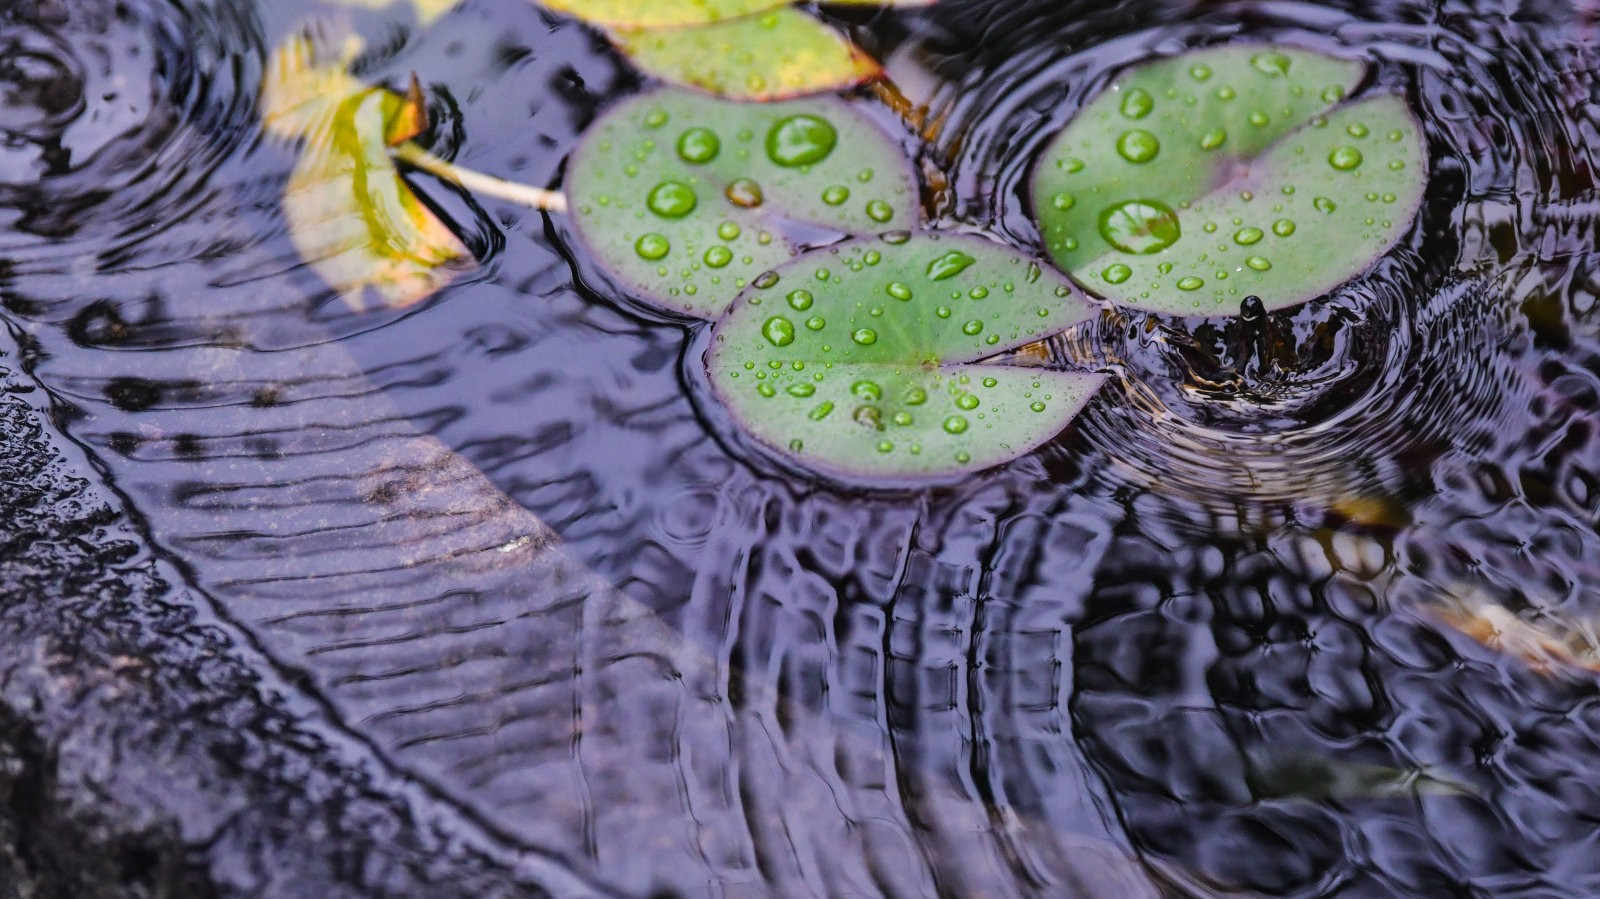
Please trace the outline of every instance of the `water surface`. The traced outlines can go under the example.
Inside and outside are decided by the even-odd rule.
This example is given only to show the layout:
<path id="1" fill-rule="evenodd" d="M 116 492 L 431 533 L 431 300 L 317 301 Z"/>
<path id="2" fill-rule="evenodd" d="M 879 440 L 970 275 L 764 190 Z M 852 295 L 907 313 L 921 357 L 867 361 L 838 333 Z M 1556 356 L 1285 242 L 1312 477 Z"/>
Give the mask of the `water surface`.
<path id="1" fill-rule="evenodd" d="M 556 865 L 597 893 L 628 895 L 1586 895 L 1600 891 L 1599 795 L 1583 774 L 1600 760 L 1596 675 L 1571 665 L 1544 671 L 1453 631 L 1428 609 L 1452 598 L 1580 624 L 1600 613 L 1600 324 L 1597 320 L 1595 26 L 1564 3 L 942 3 L 929 10 L 839 15 L 922 111 L 908 124 L 869 90 L 854 97 L 920 160 L 928 213 L 938 225 L 1037 246 L 1024 195 L 1031 157 L 1123 64 L 1230 39 L 1283 40 L 1372 60 L 1375 80 L 1408 96 L 1429 137 L 1431 182 L 1417 227 L 1369 276 L 1291 313 L 1176 322 L 1111 311 L 1054 349 L 1116 377 L 1082 419 L 1035 454 L 951 488 L 887 495 L 852 493 L 779 470 L 734 434 L 697 375 L 705 334 L 618 300 L 562 220 L 413 177 L 481 258 L 478 269 L 417 308 L 354 313 L 297 258 L 278 203 L 294 158 L 259 132 L 254 99 L 270 48 L 312 18 L 368 36 L 358 75 L 398 87 L 416 70 L 429 90 L 436 151 L 505 178 L 558 187 L 566 156 L 597 112 L 642 85 L 595 33 L 518 0 L 471 0 L 426 30 L 405 9 L 334 12 L 305 2 L 21 0 L 0 11 L 0 302 L 67 428 L 205 600 L 295 684 L 469 835 Z"/>

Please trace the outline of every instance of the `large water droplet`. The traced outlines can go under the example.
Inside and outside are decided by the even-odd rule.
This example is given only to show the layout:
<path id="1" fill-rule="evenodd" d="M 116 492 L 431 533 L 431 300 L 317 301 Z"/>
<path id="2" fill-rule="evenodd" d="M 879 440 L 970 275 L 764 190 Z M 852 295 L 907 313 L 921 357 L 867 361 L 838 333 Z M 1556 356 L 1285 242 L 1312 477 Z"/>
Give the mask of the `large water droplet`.
<path id="1" fill-rule="evenodd" d="M 835 407 L 831 401 L 824 401 L 814 408 L 808 413 L 808 417 L 814 421 L 820 421 L 826 418 L 832 412 Z"/>
<path id="2" fill-rule="evenodd" d="M 725 195 L 730 202 L 737 206 L 744 208 L 753 208 L 761 205 L 764 200 L 763 192 L 759 184 L 750 178 L 738 178 L 729 183 L 725 191 Z"/>
<path id="3" fill-rule="evenodd" d="M 1197 290 L 1204 286 L 1204 282 L 1201 278 L 1193 276 L 1188 276 L 1179 280 L 1176 285 L 1180 290 L 1189 291 Z"/>
<path id="4" fill-rule="evenodd" d="M 961 410 L 971 411 L 977 409 L 982 403 L 976 395 L 969 393 L 964 393 L 956 398 L 956 404 Z"/>
<path id="5" fill-rule="evenodd" d="M 1259 256 L 1251 256 L 1246 261 L 1246 265 L 1255 271 L 1262 272 L 1269 270 L 1271 267 L 1270 261 L 1263 257 Z"/>
<path id="6" fill-rule="evenodd" d="M 1214 150 L 1221 147 L 1226 141 L 1227 135 L 1225 129 L 1221 128 L 1215 128 L 1205 132 L 1200 139 L 1200 145 L 1202 149 L 1209 150 Z"/>
<path id="7" fill-rule="evenodd" d="M 1337 207 L 1334 201 L 1329 198 L 1319 196 L 1314 199 L 1313 204 L 1316 209 L 1326 214 L 1330 214 L 1334 212 Z"/>
<path id="8" fill-rule="evenodd" d="M 888 284 L 885 291 L 888 295 L 898 300 L 905 301 L 912 299 L 913 293 L 909 286 L 901 282 L 896 281 Z"/>
<path id="9" fill-rule="evenodd" d="M 1238 230 L 1235 234 L 1233 238 L 1236 243 L 1243 246 L 1247 246 L 1252 245 L 1258 242 L 1264 237 L 1264 233 L 1261 229 L 1254 227 L 1245 227 Z"/>
<path id="10" fill-rule="evenodd" d="M 944 420 L 942 426 L 947 433 L 954 434 L 959 434 L 963 433 L 968 429 L 969 423 L 965 417 L 960 415 L 951 415 Z"/>
<path id="11" fill-rule="evenodd" d="M 717 233 L 720 239 L 727 241 L 731 241 L 737 238 L 741 233 L 741 229 L 736 223 L 729 221 L 725 221 L 718 226 Z"/>
<path id="12" fill-rule="evenodd" d="M 1127 161 L 1138 164 L 1146 163 L 1154 159 L 1159 153 L 1160 143 L 1158 138 L 1150 132 L 1142 129 L 1132 129 L 1123 133 L 1117 140 L 1117 152 Z"/>
<path id="13" fill-rule="evenodd" d="M 635 248 L 638 255 L 644 259 L 653 261 L 663 259 L 670 250 L 670 242 L 665 236 L 654 232 L 644 234 L 636 241 Z"/>
<path id="14" fill-rule="evenodd" d="M 926 273 L 931 280 L 939 281 L 955 276 L 977 262 L 975 258 L 961 251 L 951 250 L 931 261 L 927 266 Z"/>
<path id="15" fill-rule="evenodd" d="M 816 331 L 822 330 L 826 325 L 825 319 L 822 316 L 814 315 L 805 320 L 805 325 L 809 330 Z"/>
<path id="16" fill-rule="evenodd" d="M 694 210 L 698 204 L 694 191 L 688 186 L 678 181 L 664 181 L 655 186 L 650 193 L 647 200 L 648 208 L 656 214 L 665 218 L 682 218 Z"/>
<path id="17" fill-rule="evenodd" d="M 851 393 L 858 398 L 871 402 L 875 402 L 882 398 L 882 390 L 879 384 L 870 380 L 858 380 L 851 385 Z"/>
<path id="18" fill-rule="evenodd" d="M 975 319 L 962 324 L 962 332 L 970 336 L 975 336 L 982 332 L 983 328 L 983 322 Z"/>
<path id="19" fill-rule="evenodd" d="M 815 391 L 814 385 L 804 382 L 799 382 L 789 386 L 786 392 L 795 397 L 800 398 L 805 398 L 814 395 Z"/>
<path id="20" fill-rule="evenodd" d="M 1068 193 L 1063 192 L 1054 194 L 1050 201 L 1053 208 L 1059 211 L 1066 211 L 1071 209 L 1075 204 L 1075 197 Z"/>
<path id="21" fill-rule="evenodd" d="M 646 115 L 644 119 L 644 124 L 649 128 L 653 129 L 658 128 L 667 123 L 669 117 L 665 110 L 658 108 L 652 108 Z"/>
<path id="22" fill-rule="evenodd" d="M 1264 74 L 1277 77 L 1287 76 L 1291 65 L 1291 60 L 1287 55 L 1277 52 L 1268 51 L 1252 55 L 1251 62 L 1252 67 Z"/>
<path id="23" fill-rule="evenodd" d="M 866 207 L 866 212 L 869 217 L 875 221 L 881 223 L 887 223 L 893 216 L 893 209 L 886 201 L 876 200 L 869 201 Z"/>
<path id="24" fill-rule="evenodd" d="M 848 200 L 850 193 L 849 189 L 842 185 L 833 185 L 826 188 L 822 191 L 821 198 L 825 204 L 835 206 L 841 205 Z"/>
<path id="25" fill-rule="evenodd" d="M 1329 162 L 1332 167 L 1341 171 L 1350 171 L 1360 166 L 1363 161 L 1363 156 L 1359 149 L 1352 146 L 1344 145 L 1336 148 L 1329 154 Z"/>
<path id="26" fill-rule="evenodd" d="M 793 323 L 784 316 L 772 316 L 764 323 L 762 331 L 766 339 L 775 346 L 782 347 L 793 343 L 795 336 L 795 329 Z"/>
<path id="27" fill-rule="evenodd" d="M 837 131 L 827 120 L 808 114 L 798 114 L 779 121 L 771 129 L 766 138 L 766 150 L 769 157 L 776 164 L 786 167 L 796 167 L 813 164 L 827 157 L 835 147 L 837 140 Z"/>
<path id="28" fill-rule="evenodd" d="M 1150 94 L 1141 88 L 1135 87 L 1126 93 L 1122 101 L 1120 110 L 1123 116 L 1132 119 L 1140 119 L 1149 114 L 1153 108 L 1153 99 Z"/>
<path id="29" fill-rule="evenodd" d="M 1189 71 L 1190 76 L 1195 80 L 1203 82 L 1209 79 L 1213 73 L 1212 69 L 1208 65 L 1202 64 L 1195 64 Z"/>
<path id="30" fill-rule="evenodd" d="M 1105 268 L 1102 272 L 1102 277 L 1108 282 L 1114 284 L 1122 283 L 1128 280 L 1132 274 L 1132 269 L 1124 263 L 1113 263 Z"/>
<path id="31" fill-rule="evenodd" d="M 1175 243 L 1182 236 L 1176 213 L 1167 205 L 1155 200 L 1133 200 L 1114 205 L 1100 214 L 1099 232 L 1107 243 L 1121 251 L 1134 254 L 1151 254 L 1160 252 Z"/>
<path id="32" fill-rule="evenodd" d="M 1274 234 L 1280 237 L 1287 237 L 1293 235 L 1296 230 L 1296 225 L 1292 220 L 1286 219 L 1279 219 L 1273 223 L 1272 228 Z"/>
<path id="33" fill-rule="evenodd" d="M 812 306 L 814 299 L 813 295 L 807 290 L 802 288 L 791 291 L 787 296 L 786 299 L 789 306 L 797 311 L 804 311 Z"/>
<path id="34" fill-rule="evenodd" d="M 696 127 L 685 131 L 678 140 L 677 149 L 679 156 L 686 161 L 695 164 L 704 164 L 714 159 L 720 151 L 720 141 L 717 135 L 708 128 Z"/>
<path id="35" fill-rule="evenodd" d="M 905 391 L 902 400 L 905 404 L 915 406 L 921 405 L 925 403 L 927 399 L 926 391 L 922 388 L 917 386 L 912 386 Z"/>
<path id="36" fill-rule="evenodd" d="M 732 261 L 733 254 L 726 246 L 716 245 L 707 249 L 703 257 L 706 265 L 712 268 L 723 268 Z"/>
<path id="37" fill-rule="evenodd" d="M 877 332 L 869 328 L 860 328 L 852 333 L 852 340 L 856 343 L 863 346 L 869 346 L 875 344 L 878 338 Z"/>

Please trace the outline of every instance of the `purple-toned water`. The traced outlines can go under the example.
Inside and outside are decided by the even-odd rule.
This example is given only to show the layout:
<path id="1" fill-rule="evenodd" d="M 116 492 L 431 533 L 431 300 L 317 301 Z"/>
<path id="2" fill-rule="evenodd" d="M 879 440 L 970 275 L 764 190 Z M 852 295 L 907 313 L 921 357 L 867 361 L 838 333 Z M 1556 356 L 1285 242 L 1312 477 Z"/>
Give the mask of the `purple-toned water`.
<path id="1" fill-rule="evenodd" d="M 0 293 L 8 359 L 50 397 L 57 425 L 178 576 L 167 599 L 192 604 L 322 738 L 412 793 L 420 816 L 557 895 L 717 896 L 1600 895 L 1600 676 L 1573 664 L 1545 671 L 1451 630 L 1431 608 L 1471 598 L 1535 621 L 1593 622 L 1600 613 L 1600 345 L 1595 24 L 1567 3 L 942 3 L 927 9 L 827 8 L 925 113 L 923 137 L 866 90 L 853 97 L 917 158 L 931 220 L 1032 248 L 1040 242 L 1024 200 L 1031 157 L 1122 65 L 1231 38 L 1276 39 L 1371 59 L 1375 78 L 1407 95 L 1429 138 L 1431 180 L 1418 226 L 1369 276 L 1292 313 L 1178 322 L 1113 311 L 1054 350 L 1115 377 L 1082 418 L 1038 452 L 953 488 L 882 495 L 848 493 L 776 470 L 736 436 L 698 375 L 704 330 L 620 305 L 561 219 L 411 177 L 480 257 L 479 268 L 416 308 L 354 313 L 298 259 L 279 205 L 293 155 L 260 133 L 255 100 L 268 53 L 309 19 L 329 15 L 368 37 L 358 75 L 399 88 L 417 71 L 435 114 L 434 150 L 481 171 L 553 188 L 584 126 L 642 83 L 596 33 L 521 0 L 471 0 L 423 30 L 403 2 L 379 12 L 279 0 L 3 0 L 0 15 Z M 228 869 L 225 844 L 204 849 L 213 871 Z"/>

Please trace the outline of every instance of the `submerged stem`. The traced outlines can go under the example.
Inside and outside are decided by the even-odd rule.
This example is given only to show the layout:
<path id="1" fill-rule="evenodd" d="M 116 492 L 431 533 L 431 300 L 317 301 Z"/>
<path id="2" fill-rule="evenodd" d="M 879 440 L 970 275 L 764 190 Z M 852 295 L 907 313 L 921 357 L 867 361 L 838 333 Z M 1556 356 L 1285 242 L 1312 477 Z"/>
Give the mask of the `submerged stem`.
<path id="1" fill-rule="evenodd" d="M 569 207 L 563 193 L 508 181 L 461 167 L 434 155 L 411 141 L 392 147 L 392 154 L 401 161 L 469 190 L 550 212 L 566 212 Z"/>

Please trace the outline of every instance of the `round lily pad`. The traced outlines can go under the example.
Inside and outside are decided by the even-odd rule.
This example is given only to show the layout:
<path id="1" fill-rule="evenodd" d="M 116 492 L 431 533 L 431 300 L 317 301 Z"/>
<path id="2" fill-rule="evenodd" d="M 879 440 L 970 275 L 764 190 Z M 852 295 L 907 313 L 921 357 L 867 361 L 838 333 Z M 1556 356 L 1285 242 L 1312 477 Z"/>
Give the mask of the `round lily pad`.
<path id="1" fill-rule="evenodd" d="M 982 470 L 1021 456 L 1058 433 L 1085 404 L 1103 379 L 1099 376 L 1001 364 L 983 364 L 983 360 L 1047 336 L 1091 316 L 1095 311 L 1064 278 L 1010 248 L 973 237 L 927 232 L 859 240 L 811 253 L 757 279 L 716 326 L 706 363 L 714 390 L 744 428 L 760 442 L 811 470 L 880 487 Z"/>
<path id="2" fill-rule="evenodd" d="M 765 100 L 841 90 L 877 76 L 881 71 L 879 64 L 834 29 L 815 18 L 792 9 L 779 9 L 756 15 L 699 27 L 667 29 L 635 28 L 612 30 L 612 41 L 639 69 L 666 81 L 695 87 L 717 96 L 748 100 Z"/>
<path id="3" fill-rule="evenodd" d="M 1427 174 L 1424 137 L 1403 98 L 1386 94 L 1345 103 L 1365 72 L 1364 64 L 1291 47 L 1246 45 L 1199 51 L 1138 66 L 1122 74 L 1049 143 L 1036 165 L 1031 196 L 1047 249 L 1056 262 L 1093 293 L 1129 305 L 1174 315 L 1213 314 L 1235 310 L 1243 296 L 1259 295 L 1268 309 L 1288 307 L 1325 294 L 1365 270 L 1409 229 L 1420 204 Z"/>
<path id="4" fill-rule="evenodd" d="M 817 98 L 766 104 L 740 104 L 678 89 L 662 89 L 632 98 L 613 108 L 589 129 L 574 155 L 566 182 L 574 227 L 596 256 L 638 299 L 671 310 L 706 318 L 718 316 L 754 276 L 784 263 L 796 252 L 790 234 L 798 223 L 858 236 L 911 227 L 917 222 L 919 198 L 910 165 L 902 150 L 876 126 L 836 98 Z"/>

